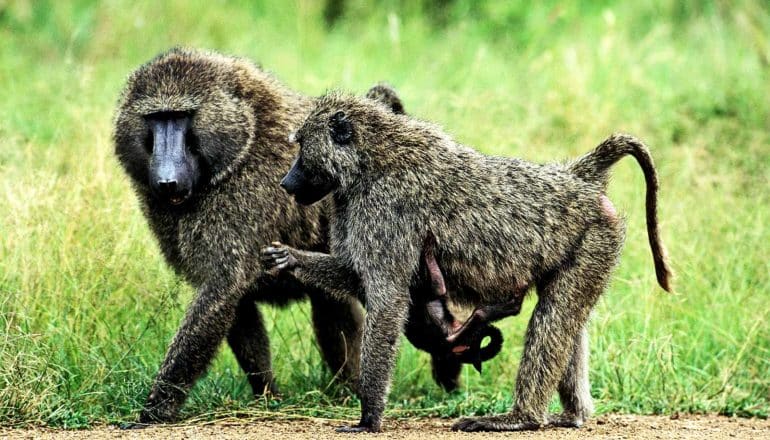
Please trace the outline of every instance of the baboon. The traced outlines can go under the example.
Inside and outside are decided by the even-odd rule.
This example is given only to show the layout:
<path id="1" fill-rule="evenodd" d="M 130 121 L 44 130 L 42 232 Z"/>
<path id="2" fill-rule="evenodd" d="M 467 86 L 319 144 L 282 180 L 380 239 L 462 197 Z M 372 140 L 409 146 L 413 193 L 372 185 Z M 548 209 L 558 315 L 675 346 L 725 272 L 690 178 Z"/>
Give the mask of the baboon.
<path id="1" fill-rule="evenodd" d="M 513 293 L 536 289 L 538 300 L 528 326 L 510 414 L 461 419 L 452 429 L 468 431 L 534 430 L 546 424 L 580 427 L 593 410 L 588 379 L 588 341 L 586 327 L 590 313 L 608 283 L 624 240 L 625 226 L 605 193 L 610 167 L 625 155 L 633 155 L 643 170 L 647 186 L 646 208 L 648 233 L 659 284 L 668 291 L 671 274 L 657 226 L 657 176 L 649 151 L 639 140 L 627 135 L 613 135 L 573 164 L 537 164 L 513 158 L 487 156 L 455 142 L 434 125 L 390 112 L 365 100 L 332 92 L 321 99 L 294 136 L 301 148 L 282 185 L 299 202 L 308 205 L 331 194 L 335 215 L 330 218 L 330 255 L 302 254 L 288 246 L 289 254 L 302 262 L 294 272 L 298 278 L 359 278 L 364 287 L 366 309 L 359 386 L 362 414 L 357 426 L 339 428 L 346 432 L 379 431 L 397 349 L 398 333 L 405 324 L 409 309 L 409 284 L 420 263 L 426 235 L 435 235 L 435 256 L 448 285 L 469 287 L 448 291 L 454 301 L 471 305 L 506 304 Z M 558 390 L 564 413 L 547 416 L 547 405 L 554 392 Z M 269 252 L 262 255 L 269 265 Z"/>
<path id="2" fill-rule="evenodd" d="M 374 86 L 367 92 L 366 97 L 382 104 L 391 109 L 392 112 L 398 114 L 405 114 L 405 112 L 402 101 L 391 86 L 386 83 L 381 83 Z"/>
<path id="3" fill-rule="evenodd" d="M 247 377 L 255 395 L 277 391 L 272 373 L 268 338 L 257 302 L 282 306 L 299 299 L 310 298 L 313 326 L 325 363 L 344 378 L 357 379 L 359 349 L 363 317 L 358 302 L 351 298 L 333 299 L 287 276 L 265 277 L 257 254 L 259 246 L 275 236 L 290 245 L 314 251 L 327 251 L 328 214 L 325 206 L 299 207 L 278 185 L 285 169 L 291 165 L 297 147 L 286 140 L 311 108 L 312 99 L 292 92 L 273 77 L 245 60 L 208 52 L 177 48 L 164 53 L 137 69 L 128 80 L 118 104 L 114 122 L 115 153 L 133 185 L 145 215 L 168 264 L 198 290 L 170 347 L 138 420 L 141 424 L 173 420 L 187 393 L 211 361 L 222 339 L 226 339 Z M 434 368 L 442 372 L 444 388 L 456 386 L 459 373 L 458 363 L 434 359 Z M 404 109 L 393 89 L 379 84 L 370 92 L 375 100 L 383 95 L 386 107 Z"/>
<path id="4" fill-rule="evenodd" d="M 482 362 L 497 356 L 502 346 L 502 333 L 490 323 L 494 321 L 517 314 L 520 310 L 524 295 L 517 296 L 510 303 L 477 307 L 464 323 L 457 320 L 448 308 L 445 282 L 433 252 L 434 237 L 428 232 L 420 262 L 420 268 L 410 284 L 410 308 L 404 331 L 407 338 L 415 347 L 433 355 L 433 375 L 435 380 L 446 389 L 451 391 L 458 385 L 456 378 L 462 363 L 472 364 L 477 371 L 482 372 Z M 360 299 L 365 297 L 361 281 L 355 274 L 342 268 L 335 272 L 325 268 L 323 273 L 305 272 L 313 266 L 307 267 L 302 262 L 328 255 L 320 253 L 290 248 L 279 242 L 274 242 L 269 246 L 262 249 L 262 258 L 269 273 L 291 272 L 305 285 L 324 290 L 333 296 L 343 298 L 351 295 Z M 491 339 L 485 347 L 481 346 L 486 336 Z M 424 280 L 429 280 L 428 286 Z"/>

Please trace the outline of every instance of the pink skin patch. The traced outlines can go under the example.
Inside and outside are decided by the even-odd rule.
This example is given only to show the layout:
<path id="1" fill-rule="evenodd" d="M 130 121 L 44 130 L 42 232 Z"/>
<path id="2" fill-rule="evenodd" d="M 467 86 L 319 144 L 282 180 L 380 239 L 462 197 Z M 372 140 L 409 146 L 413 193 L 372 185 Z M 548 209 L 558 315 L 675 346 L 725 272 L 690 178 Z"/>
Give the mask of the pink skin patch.
<path id="1" fill-rule="evenodd" d="M 618 217 L 617 211 L 612 203 L 606 195 L 600 195 L 600 205 L 603 212 L 609 219 L 613 221 L 617 221 Z"/>

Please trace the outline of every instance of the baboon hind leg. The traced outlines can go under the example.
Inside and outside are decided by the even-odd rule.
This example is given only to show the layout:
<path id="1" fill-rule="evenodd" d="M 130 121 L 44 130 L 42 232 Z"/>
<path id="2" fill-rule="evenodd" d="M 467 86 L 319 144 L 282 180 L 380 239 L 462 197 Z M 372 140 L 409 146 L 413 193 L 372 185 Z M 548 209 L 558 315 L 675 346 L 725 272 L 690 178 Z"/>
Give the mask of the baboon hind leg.
<path id="1" fill-rule="evenodd" d="M 228 333 L 227 340 L 239 364 L 246 374 L 254 395 L 259 396 L 267 393 L 278 394 L 278 389 L 274 380 L 271 364 L 270 341 L 263 323 L 263 316 L 252 299 L 247 295 L 238 303 L 235 320 Z"/>
<path id="2" fill-rule="evenodd" d="M 566 373 L 583 361 L 579 355 L 571 365 L 577 342 L 584 330 L 591 311 L 606 285 L 620 246 L 620 239 L 611 231 L 597 228 L 587 232 L 584 238 L 584 244 L 565 265 L 538 287 L 539 299 L 528 326 L 522 358 L 517 376 L 514 408 L 510 413 L 497 416 L 461 419 L 452 428 L 456 430 L 469 431 L 513 431 L 537 429 L 547 422 L 546 412 L 549 401 L 561 384 L 565 390 L 571 386 L 570 379 L 563 379 Z M 586 376 L 574 376 L 575 384 L 588 386 Z M 577 387 L 572 387 L 567 397 L 576 395 Z M 582 341 L 580 355 L 588 355 L 582 351 Z"/>
<path id="3" fill-rule="evenodd" d="M 558 386 L 558 390 L 563 410 L 561 414 L 549 415 L 548 423 L 553 426 L 566 427 L 581 427 L 587 418 L 591 416 L 594 408 L 590 390 L 590 386 L 588 374 L 589 355 L 588 342 L 588 333 L 585 325 L 576 337 L 573 351 L 566 370 Z"/>
<path id="4" fill-rule="evenodd" d="M 339 374 L 343 380 L 354 387 L 358 378 L 363 324 L 364 320 L 362 308 L 354 297 L 344 298 L 336 298 L 330 297 L 321 292 L 310 293 L 314 331 L 324 360 L 334 374 Z"/>

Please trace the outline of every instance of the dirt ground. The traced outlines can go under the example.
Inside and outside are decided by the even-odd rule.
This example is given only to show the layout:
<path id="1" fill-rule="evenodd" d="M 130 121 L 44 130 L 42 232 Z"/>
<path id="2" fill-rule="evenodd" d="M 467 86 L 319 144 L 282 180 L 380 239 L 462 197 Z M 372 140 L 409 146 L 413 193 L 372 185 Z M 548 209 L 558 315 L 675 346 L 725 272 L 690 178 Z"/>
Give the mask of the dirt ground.
<path id="1" fill-rule="evenodd" d="M 445 419 L 390 420 L 386 422 L 383 433 L 375 435 L 364 434 L 357 437 L 389 439 L 424 440 L 431 438 L 442 439 L 474 439 L 509 438 L 514 437 L 524 439 L 580 439 L 589 438 L 612 439 L 770 439 L 770 420 L 728 418 L 717 416 L 684 416 L 678 417 L 660 416 L 607 415 L 593 419 L 582 429 L 549 429 L 533 432 L 507 433 L 457 433 L 449 431 L 453 420 Z M 94 438 L 127 439 L 169 438 L 178 439 L 238 439 L 247 438 L 277 440 L 298 438 L 317 439 L 337 439 L 352 438 L 350 434 L 336 434 L 333 429 L 341 422 L 321 419 L 306 419 L 302 420 L 262 420 L 245 423 L 241 421 L 224 421 L 208 424 L 168 426 L 126 431 L 107 426 L 93 429 L 68 431 L 43 429 L 0 429 L 0 438 L 49 439 L 73 439 Z"/>

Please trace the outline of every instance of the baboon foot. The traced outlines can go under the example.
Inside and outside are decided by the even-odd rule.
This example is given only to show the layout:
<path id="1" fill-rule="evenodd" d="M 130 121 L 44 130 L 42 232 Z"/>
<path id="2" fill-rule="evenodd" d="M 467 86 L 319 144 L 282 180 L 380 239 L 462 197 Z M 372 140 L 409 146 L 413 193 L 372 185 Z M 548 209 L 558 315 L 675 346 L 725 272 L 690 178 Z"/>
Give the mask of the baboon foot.
<path id="1" fill-rule="evenodd" d="M 375 429 L 369 426 L 365 426 L 358 424 L 359 425 L 349 426 L 345 425 L 345 426 L 338 427 L 335 431 L 339 433 L 360 433 L 364 432 L 369 433 L 379 432 L 379 429 Z"/>
<path id="2" fill-rule="evenodd" d="M 137 425 L 148 425 L 162 423 L 172 422 L 176 420 L 178 415 L 178 411 L 184 400 L 185 395 L 180 389 L 170 389 L 156 388 L 150 393 L 137 421 Z"/>
<path id="3" fill-rule="evenodd" d="M 583 417 L 573 413 L 562 413 L 558 414 L 548 414 L 547 425 L 551 427 L 574 428 L 578 428 L 582 427 L 585 422 L 585 417 Z"/>
<path id="4" fill-rule="evenodd" d="M 362 417 L 358 424 L 351 426 L 342 426 L 336 429 L 336 432 L 343 433 L 359 433 L 364 432 L 373 433 L 380 432 L 381 422 L 379 422 L 377 417 L 374 417 L 370 415 L 362 415 Z"/>
<path id="5" fill-rule="evenodd" d="M 532 418 L 527 418 L 514 414 L 507 414 L 503 415 L 470 418 L 463 418 L 456 422 L 452 427 L 452 431 L 478 432 L 481 431 L 513 431 L 536 430 L 540 428 L 543 424 Z"/>
<path id="6" fill-rule="evenodd" d="M 264 268 L 268 273 L 276 274 L 284 270 L 289 270 L 295 268 L 298 263 L 295 257 L 291 255 L 288 247 L 279 242 L 272 242 L 270 246 L 261 249 L 261 260 Z"/>
<path id="7" fill-rule="evenodd" d="M 119 425 L 120 430 L 133 430 L 144 429 L 149 427 L 152 426 L 151 424 L 135 422 L 124 422 Z"/>
<path id="8" fill-rule="evenodd" d="M 262 380 L 256 379 L 252 379 L 252 377 L 249 377 L 249 381 L 251 382 L 252 391 L 255 398 L 267 397 L 279 400 L 282 397 L 281 392 L 275 381 L 276 380 L 270 380 L 269 383 L 266 383 Z"/>

